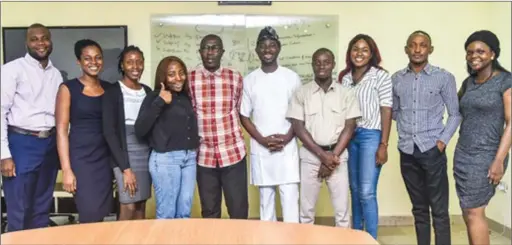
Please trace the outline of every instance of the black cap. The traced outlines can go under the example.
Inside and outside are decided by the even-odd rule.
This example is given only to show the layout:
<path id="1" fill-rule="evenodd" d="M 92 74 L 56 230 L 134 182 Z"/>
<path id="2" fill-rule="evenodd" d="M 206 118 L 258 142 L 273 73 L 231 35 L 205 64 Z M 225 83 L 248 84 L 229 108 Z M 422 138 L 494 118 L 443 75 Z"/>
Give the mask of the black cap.
<path id="1" fill-rule="evenodd" d="M 258 36 L 257 42 L 258 42 L 269 39 L 270 40 L 274 40 L 279 42 L 279 37 L 276 32 L 275 29 L 269 26 L 267 26 L 261 30 Z"/>

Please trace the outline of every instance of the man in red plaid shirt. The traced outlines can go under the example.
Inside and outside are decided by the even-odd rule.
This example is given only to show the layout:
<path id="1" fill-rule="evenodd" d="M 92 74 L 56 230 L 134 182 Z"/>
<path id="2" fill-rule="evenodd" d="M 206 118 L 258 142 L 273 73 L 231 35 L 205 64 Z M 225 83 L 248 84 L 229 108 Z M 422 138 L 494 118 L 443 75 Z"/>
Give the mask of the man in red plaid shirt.
<path id="1" fill-rule="evenodd" d="M 222 39 L 218 36 L 211 34 L 206 36 L 201 40 L 199 52 L 202 60 L 202 66 L 189 72 L 189 89 L 192 99 L 192 103 L 198 119 L 199 134 L 201 138 L 198 155 L 197 180 L 203 218 L 221 218 L 221 211 L 222 191 L 224 191 L 226 204 L 230 218 L 247 219 L 248 215 L 248 197 L 246 153 L 244 138 L 240 124 L 239 113 L 242 93 L 243 77 L 239 72 L 221 66 L 220 62 L 224 52 Z"/>

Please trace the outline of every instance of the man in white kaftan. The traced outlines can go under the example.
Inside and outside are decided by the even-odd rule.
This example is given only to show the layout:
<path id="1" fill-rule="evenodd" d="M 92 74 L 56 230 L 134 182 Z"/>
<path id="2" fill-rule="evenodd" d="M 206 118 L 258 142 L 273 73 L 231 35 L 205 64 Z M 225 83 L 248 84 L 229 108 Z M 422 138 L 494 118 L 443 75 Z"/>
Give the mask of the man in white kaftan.
<path id="1" fill-rule="evenodd" d="M 275 192 L 278 188 L 282 206 L 283 222 L 299 223 L 299 191 L 300 173 L 298 148 L 290 122 L 285 118 L 289 103 L 296 89 L 302 85 L 299 75 L 290 69 L 277 65 L 277 59 L 281 46 L 276 33 L 271 27 L 266 27 L 259 33 L 256 51 L 262 63 L 261 67 L 253 71 L 244 78 L 243 93 L 240 112 L 242 124 L 251 136 L 250 153 L 251 177 L 251 184 L 259 187 L 260 193 L 260 220 L 276 221 L 275 200 Z"/>

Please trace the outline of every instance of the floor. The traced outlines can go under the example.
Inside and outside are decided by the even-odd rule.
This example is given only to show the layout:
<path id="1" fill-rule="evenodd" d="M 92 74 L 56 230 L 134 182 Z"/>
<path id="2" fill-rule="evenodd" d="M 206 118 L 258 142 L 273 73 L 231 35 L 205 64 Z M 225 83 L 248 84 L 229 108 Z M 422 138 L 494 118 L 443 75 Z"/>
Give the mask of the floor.
<path id="1" fill-rule="evenodd" d="M 378 240 L 380 244 L 409 244 L 416 244 L 416 238 L 414 228 L 413 226 L 397 226 L 395 227 L 387 226 L 385 227 L 379 227 Z M 464 245 L 468 244 L 466 229 L 464 225 L 452 225 L 451 229 L 452 233 L 452 245 Z M 491 231 L 490 234 L 491 240 L 490 244 L 497 245 L 505 244 L 509 245 L 512 244 L 510 239 L 503 236 L 498 232 Z M 432 236 L 431 244 L 434 244 L 434 236 Z"/>

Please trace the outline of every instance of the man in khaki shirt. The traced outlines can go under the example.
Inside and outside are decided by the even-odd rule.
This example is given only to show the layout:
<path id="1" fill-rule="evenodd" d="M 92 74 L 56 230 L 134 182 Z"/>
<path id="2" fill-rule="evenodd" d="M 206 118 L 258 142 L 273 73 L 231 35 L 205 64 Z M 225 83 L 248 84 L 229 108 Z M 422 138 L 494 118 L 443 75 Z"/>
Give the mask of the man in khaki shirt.
<path id="1" fill-rule="evenodd" d="M 334 55 L 329 49 L 321 48 L 314 52 L 312 59 L 312 66 L 314 74 L 314 81 L 301 86 L 296 92 L 290 104 L 286 117 L 291 121 L 294 132 L 304 145 L 300 148 L 301 172 L 300 211 L 300 223 L 314 223 L 315 209 L 316 203 L 322 182 L 326 180 L 335 214 L 335 224 L 339 227 L 349 227 L 348 203 L 349 186 L 347 170 L 348 153 L 346 149 L 356 126 L 356 120 L 361 114 L 358 101 L 353 93 L 332 80 L 332 71 L 335 65 Z"/>

